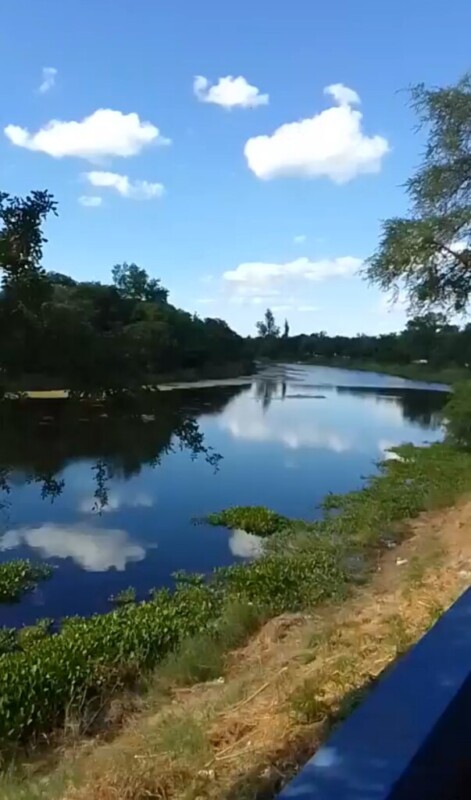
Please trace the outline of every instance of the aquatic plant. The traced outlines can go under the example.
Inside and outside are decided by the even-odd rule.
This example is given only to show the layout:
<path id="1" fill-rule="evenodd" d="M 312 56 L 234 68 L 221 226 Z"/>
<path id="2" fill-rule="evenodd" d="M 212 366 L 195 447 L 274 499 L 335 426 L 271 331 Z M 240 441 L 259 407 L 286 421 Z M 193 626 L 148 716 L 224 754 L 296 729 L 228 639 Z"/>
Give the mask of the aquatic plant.
<path id="1" fill-rule="evenodd" d="M 12 602 L 17 600 L 25 593 L 33 589 L 39 581 L 49 578 L 52 574 L 52 567 L 46 564 L 34 564 L 27 560 L 16 559 L 0 564 L 0 602 Z"/>
<path id="2" fill-rule="evenodd" d="M 116 605 L 124 605 L 136 602 L 136 589 L 133 587 L 129 587 L 122 590 L 115 595 L 110 595 L 109 600 L 112 603 Z"/>
<path id="3" fill-rule="evenodd" d="M 274 533 L 291 522 L 288 518 L 277 513 L 265 507 L 259 506 L 236 506 L 208 515 L 204 520 L 213 526 L 223 526 L 232 529 L 242 529 L 248 533 L 260 536 L 268 536 Z"/>

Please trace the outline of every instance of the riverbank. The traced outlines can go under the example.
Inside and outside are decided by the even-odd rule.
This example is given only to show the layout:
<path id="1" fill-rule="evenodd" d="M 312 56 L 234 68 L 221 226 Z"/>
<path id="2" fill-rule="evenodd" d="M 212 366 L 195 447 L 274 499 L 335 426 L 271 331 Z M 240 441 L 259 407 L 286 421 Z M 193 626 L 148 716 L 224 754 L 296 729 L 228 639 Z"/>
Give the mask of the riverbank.
<path id="1" fill-rule="evenodd" d="M 116 789 L 104 789 L 107 781 L 118 779 L 124 783 L 119 796 L 136 800 L 151 791 L 149 782 L 163 780 L 161 757 L 166 761 L 172 785 L 175 755 L 171 747 L 184 748 L 188 731 L 191 764 L 195 758 L 217 763 L 224 756 L 226 744 L 210 734 L 219 717 L 204 720 L 205 732 L 180 724 L 179 733 L 173 729 L 173 746 L 166 736 L 160 714 L 174 713 L 173 700 L 193 696 L 192 685 L 231 674 L 232 652 L 269 619 L 295 614 L 308 623 L 331 606 L 341 614 L 358 590 L 358 584 L 374 585 L 379 563 L 401 548 L 413 531 L 405 521 L 428 509 L 448 506 L 471 489 L 471 455 L 443 443 L 426 448 L 399 447 L 383 465 L 380 475 L 373 477 L 361 491 L 326 498 L 323 519 L 315 524 L 280 518 L 280 526 L 266 538 L 266 553 L 254 563 L 220 570 L 209 584 L 198 578 L 184 581 L 174 595 L 159 591 L 151 602 L 126 605 L 100 617 L 70 620 L 52 637 L 43 630 L 16 645 L 1 657 L 0 685 L 0 727 L 4 748 L 26 741 L 43 741 L 46 733 L 52 745 L 58 738 L 63 748 L 72 727 L 83 751 L 109 752 L 101 740 L 117 733 L 130 708 L 143 707 L 159 717 L 158 731 L 150 735 L 145 747 L 157 747 L 156 740 L 163 734 L 166 750 L 159 744 L 159 755 L 139 773 L 148 783 L 137 783 L 134 795 L 124 782 L 138 778 L 128 763 L 124 772 L 114 763 L 111 775 L 107 767 L 96 781 L 101 790 L 88 787 L 83 797 L 112 797 Z M 43 755 L 38 777 L 42 797 L 63 797 L 64 782 L 82 784 L 93 771 L 82 767 L 68 754 L 78 772 L 72 774 L 61 760 L 57 769 L 52 756 L 53 771 L 45 779 Z M 312 687 L 292 701 L 302 715 L 325 717 L 325 707 Z M 236 702 L 247 704 L 254 681 L 249 660 L 239 668 L 247 673 Z M 247 524 L 265 527 L 275 518 L 258 513 L 251 524 L 247 509 L 241 509 Z M 130 724 L 147 730 L 148 714 L 141 712 Z M 27 778 L 16 776 L 16 798 L 21 787 L 30 790 L 31 776 Z M 188 792 L 196 774 L 193 766 L 185 772 Z M 130 758 L 142 761 L 148 757 L 138 749 Z M 112 757 L 120 761 L 128 757 L 117 749 Z M 61 783 L 61 794 L 52 794 L 55 781 Z M 419 575 L 424 569 L 417 563 L 411 570 Z M 96 735 L 95 745 L 82 737 Z M 319 646 L 313 631 L 313 652 Z M 238 796 L 208 793 L 208 797 Z M 183 796 L 171 790 L 166 796 Z M 231 757 L 241 756 L 236 747 Z M 215 687 L 226 686 L 228 678 Z M 212 692 L 213 683 L 203 689 Z"/>
<path id="2" fill-rule="evenodd" d="M 165 687 L 156 673 L 139 708 L 124 695 L 113 707 L 112 737 L 74 740 L 72 729 L 61 746 L 60 759 L 31 761 L 26 779 L 12 773 L 0 785 L 2 799 L 59 798 L 70 800 L 99 800 L 116 797 L 138 800 L 151 795 L 173 798 L 228 800 L 260 796 L 271 799 L 305 762 L 327 736 L 331 726 L 351 712 L 380 673 L 422 635 L 467 586 L 471 575 L 471 542 L 467 533 L 471 524 L 471 502 L 465 498 L 453 508 L 425 512 L 407 526 L 407 534 L 401 543 L 384 551 L 375 561 L 375 569 L 367 585 L 354 587 L 347 599 L 323 604 L 315 610 L 282 614 L 265 623 L 244 645 L 227 655 L 215 679 L 185 687 L 171 682 Z"/>
<path id="3" fill-rule="evenodd" d="M 435 383 L 441 383 L 449 385 L 471 379 L 471 370 L 463 367 L 454 366 L 442 367 L 436 367 L 426 364 L 390 364 L 337 357 L 339 358 L 323 359 L 311 358 L 300 363 L 316 366 L 327 366 L 350 370 L 370 372 L 396 376 L 411 380 Z"/>
<path id="4" fill-rule="evenodd" d="M 225 382 L 221 385 L 235 385 L 244 380 L 250 381 L 257 372 L 257 366 L 255 362 L 245 361 L 208 365 L 202 368 L 188 368 L 150 376 L 146 387 L 161 390 L 169 390 L 175 388 L 185 388 L 189 386 L 200 389 L 215 380 Z M 70 390 L 62 388 L 61 383 L 56 380 L 52 381 L 45 376 L 24 376 L 20 382 L 6 388 L 6 395 L 22 394 L 31 399 L 64 399 L 69 396 Z"/>

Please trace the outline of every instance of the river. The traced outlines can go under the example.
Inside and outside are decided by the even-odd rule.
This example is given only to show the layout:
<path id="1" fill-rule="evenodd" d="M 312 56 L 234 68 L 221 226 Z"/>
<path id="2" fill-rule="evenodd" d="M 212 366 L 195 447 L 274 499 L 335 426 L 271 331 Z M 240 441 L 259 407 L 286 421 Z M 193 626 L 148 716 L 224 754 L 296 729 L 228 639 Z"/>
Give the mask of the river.
<path id="1" fill-rule="evenodd" d="M 142 599 L 153 587 L 172 585 L 172 573 L 182 569 L 200 572 L 258 556 L 260 540 L 241 531 L 230 531 L 194 523 L 197 518 L 231 505 L 265 505 L 285 515 L 314 519 L 319 516 L 318 504 L 328 491 L 344 492 L 361 487 L 391 446 L 406 442 L 424 444 L 441 439 L 440 411 L 447 397 L 443 387 L 369 373 L 294 365 L 273 367 L 251 379 L 229 381 L 162 392 L 157 408 L 137 421 L 100 415 L 94 419 L 72 419 L 43 408 L 30 419 L 3 422 L 0 440 L 0 466 L 2 481 L 0 524 L 0 560 L 21 557 L 46 560 L 55 567 L 54 575 L 16 605 L 0 606 L 0 625 L 30 624 L 42 616 L 59 617 L 110 610 L 109 596 L 133 585 Z"/>

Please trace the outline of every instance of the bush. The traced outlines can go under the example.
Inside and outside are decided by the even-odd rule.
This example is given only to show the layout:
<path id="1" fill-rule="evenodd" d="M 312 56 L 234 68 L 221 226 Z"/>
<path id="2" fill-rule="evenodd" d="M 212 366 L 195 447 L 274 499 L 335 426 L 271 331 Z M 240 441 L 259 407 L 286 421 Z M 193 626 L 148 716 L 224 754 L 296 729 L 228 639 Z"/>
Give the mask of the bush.
<path id="1" fill-rule="evenodd" d="M 466 381 L 456 385 L 450 399 L 445 407 L 444 412 L 448 436 L 451 442 L 459 446 L 467 449 L 471 449 L 471 381 Z"/>
<path id="2" fill-rule="evenodd" d="M 238 506 L 208 515 L 205 521 L 214 526 L 223 526 L 232 529 L 242 529 L 248 533 L 260 536 L 268 536 L 278 531 L 291 522 L 289 519 L 267 508 L 260 506 Z"/>

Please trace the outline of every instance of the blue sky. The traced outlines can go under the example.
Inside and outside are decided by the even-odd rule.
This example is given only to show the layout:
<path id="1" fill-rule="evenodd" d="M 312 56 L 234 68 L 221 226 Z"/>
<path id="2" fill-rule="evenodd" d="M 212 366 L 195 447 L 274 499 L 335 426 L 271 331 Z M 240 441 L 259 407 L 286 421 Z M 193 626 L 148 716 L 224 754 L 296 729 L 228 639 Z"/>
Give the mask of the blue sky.
<path id="1" fill-rule="evenodd" d="M 242 333 L 250 333 L 268 304 L 280 318 L 288 317 L 293 332 L 325 330 L 331 333 L 381 332 L 402 327 L 405 315 L 400 308 L 390 311 L 384 298 L 353 273 L 375 247 L 381 218 L 406 212 L 407 202 L 401 186 L 419 160 L 424 140 L 413 131 L 414 118 L 401 89 L 419 81 L 437 85 L 455 81 L 469 66 L 471 9 L 468 0 L 449 0 L 445 8 L 425 0 L 384 4 L 367 0 L 321 3 L 310 0 L 240 0 L 236 4 L 202 0 L 196 4 L 179 0 L 17 0 L 3 3 L 0 44 L 7 75 L 2 84 L 0 110 L 0 189 L 21 195 L 33 188 L 49 188 L 59 201 L 59 218 L 48 223 L 44 266 L 84 279 L 109 280 L 112 265 L 125 260 L 138 262 L 170 289 L 170 301 L 203 316 L 221 316 Z"/>

